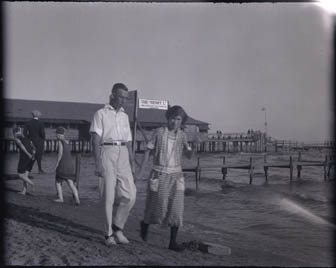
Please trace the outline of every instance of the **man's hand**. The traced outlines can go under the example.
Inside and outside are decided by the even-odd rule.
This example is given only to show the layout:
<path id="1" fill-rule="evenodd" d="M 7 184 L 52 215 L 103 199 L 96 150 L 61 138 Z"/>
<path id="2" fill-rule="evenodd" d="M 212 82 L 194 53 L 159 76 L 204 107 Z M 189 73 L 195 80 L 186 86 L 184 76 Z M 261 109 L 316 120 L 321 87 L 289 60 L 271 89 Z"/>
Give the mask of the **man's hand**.
<path id="1" fill-rule="evenodd" d="M 197 135 L 196 134 L 193 138 L 193 139 L 192 143 L 196 145 L 196 146 L 200 144 L 202 141 L 202 139 Z"/>
<path id="2" fill-rule="evenodd" d="M 96 170 L 95 172 L 95 176 L 102 177 L 102 173 L 101 172 Z"/>
<path id="3" fill-rule="evenodd" d="M 135 162 L 133 158 L 133 161 L 130 162 L 131 169 L 134 181 L 135 183 L 137 179 L 136 173 L 135 170 L 136 172 L 135 167 Z"/>
<path id="4" fill-rule="evenodd" d="M 96 133 L 92 133 L 92 141 L 93 149 L 95 164 L 95 170 L 94 174 L 99 177 L 102 177 L 102 165 L 100 157 L 100 148 L 99 144 L 100 142 L 100 138 Z"/>

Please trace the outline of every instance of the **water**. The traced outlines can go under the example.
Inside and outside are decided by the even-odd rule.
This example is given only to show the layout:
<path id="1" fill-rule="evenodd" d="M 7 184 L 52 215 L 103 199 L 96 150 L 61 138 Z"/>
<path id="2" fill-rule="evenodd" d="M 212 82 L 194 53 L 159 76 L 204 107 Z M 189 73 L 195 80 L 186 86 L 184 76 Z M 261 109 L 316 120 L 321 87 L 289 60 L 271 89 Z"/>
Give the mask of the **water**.
<path id="1" fill-rule="evenodd" d="M 334 200 L 334 181 L 323 181 L 323 167 L 303 167 L 300 180 L 296 178 L 296 165 L 294 171 L 293 183 L 289 184 L 289 169 L 269 169 L 268 183 L 266 184 L 262 166 L 264 159 L 263 154 L 243 153 L 225 155 L 227 164 L 242 163 L 248 164 L 251 156 L 255 167 L 254 171 L 253 184 L 249 186 L 249 176 L 247 170 L 228 170 L 224 187 L 221 172 L 202 172 L 198 193 L 195 192 L 195 179 L 192 173 L 186 173 L 186 191 L 183 230 L 201 240 L 233 248 L 255 250 L 285 256 L 294 260 L 304 260 L 306 265 L 319 266 L 333 266 L 334 255 L 333 234 L 335 227 L 335 219 L 333 214 Z M 98 185 L 98 179 L 93 175 L 94 163 L 92 157 L 82 157 L 81 169 L 80 194 L 82 201 L 99 202 Z M 143 206 L 146 193 L 146 182 L 140 179 L 137 183 L 137 202 L 131 213 L 140 219 L 143 215 Z M 45 174 L 44 184 L 36 185 L 40 194 L 51 198 L 55 197 L 54 180 L 54 174 Z M 222 163 L 222 155 L 205 154 L 201 155 L 201 166 L 209 164 L 213 165 Z M 273 154 L 267 156 L 267 163 L 288 163 L 289 158 L 289 154 Z M 324 159 L 326 152 L 304 152 L 301 157 L 306 160 L 320 160 Z M 15 172 L 17 155 L 10 154 L 6 156 L 7 173 Z M 47 171 L 52 169 L 56 161 L 56 154 L 46 154 L 43 163 Z M 184 161 L 184 166 L 191 167 L 196 165 L 196 158 Z M 63 187 L 65 197 L 71 198 L 71 193 L 68 187 Z M 298 155 L 293 153 L 294 165 Z M 33 173 L 38 171 L 35 165 Z M 148 165 L 147 172 L 151 169 Z"/>
<path id="2" fill-rule="evenodd" d="M 201 229 L 210 229 L 205 238 L 226 245 L 230 245 L 230 241 L 240 241 L 252 247 L 262 250 L 265 244 L 272 253 L 276 253 L 296 259 L 307 259 L 313 265 L 332 265 L 334 247 L 332 235 L 335 229 L 335 220 L 333 216 L 334 198 L 334 181 L 323 181 L 323 167 L 303 167 L 300 180 L 296 178 L 296 165 L 294 171 L 294 181 L 289 184 L 289 169 L 269 168 L 269 174 L 268 183 L 266 184 L 262 165 L 264 161 L 263 154 L 241 154 L 225 155 L 227 164 L 248 163 L 251 156 L 255 166 L 253 184 L 249 185 L 249 176 L 247 170 L 228 170 L 225 184 L 221 189 L 222 179 L 221 173 L 209 173 L 202 174 L 200 185 L 200 194 L 187 198 L 186 207 L 186 218 L 194 220 L 185 224 L 192 232 L 196 225 Z M 267 163 L 289 163 L 289 154 L 275 154 L 267 156 Z M 207 155 L 201 159 L 201 165 L 222 163 L 222 156 Z M 317 160 L 324 159 L 325 154 L 320 152 L 312 152 L 301 155 L 304 160 Z M 293 155 L 294 165 L 298 155 Z M 193 209 L 187 210 L 188 205 Z"/>

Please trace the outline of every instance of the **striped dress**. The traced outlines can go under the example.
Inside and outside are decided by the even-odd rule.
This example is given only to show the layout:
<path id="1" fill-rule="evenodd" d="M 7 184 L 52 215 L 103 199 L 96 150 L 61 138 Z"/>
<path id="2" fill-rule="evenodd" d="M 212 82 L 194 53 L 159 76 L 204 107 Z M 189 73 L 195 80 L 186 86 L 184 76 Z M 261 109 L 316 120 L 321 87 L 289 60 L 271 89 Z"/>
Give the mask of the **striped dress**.
<path id="1" fill-rule="evenodd" d="M 148 149 L 152 149 L 154 154 L 153 167 L 148 183 L 144 222 L 148 224 L 162 224 L 170 226 L 177 226 L 179 227 L 183 225 L 184 193 L 184 179 L 181 166 L 182 155 L 184 147 L 187 146 L 187 139 L 186 135 L 182 130 L 178 130 L 176 134 L 173 136 L 168 135 L 168 130 L 165 126 L 155 131 L 151 141 L 147 145 Z"/>

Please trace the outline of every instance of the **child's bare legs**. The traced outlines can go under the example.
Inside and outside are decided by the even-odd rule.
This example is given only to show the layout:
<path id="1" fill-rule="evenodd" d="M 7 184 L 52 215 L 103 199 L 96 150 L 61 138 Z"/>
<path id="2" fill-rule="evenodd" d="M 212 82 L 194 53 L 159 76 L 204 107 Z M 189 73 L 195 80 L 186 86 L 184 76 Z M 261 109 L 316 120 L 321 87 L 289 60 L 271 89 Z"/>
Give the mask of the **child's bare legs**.
<path id="1" fill-rule="evenodd" d="M 62 186 L 61 182 L 56 181 L 56 187 L 58 198 L 58 199 L 53 200 L 56 202 L 63 202 L 63 197 Z"/>
<path id="2" fill-rule="evenodd" d="M 24 180 L 23 183 L 23 187 L 22 191 L 18 192 L 18 193 L 22 195 L 26 195 L 27 191 L 27 187 L 28 185 Z"/>
<path id="3" fill-rule="evenodd" d="M 77 189 L 74 184 L 72 180 L 67 180 L 67 182 L 69 186 L 72 191 L 75 198 L 76 204 L 79 205 L 80 203 L 79 197 Z"/>
<path id="4" fill-rule="evenodd" d="M 28 183 L 31 185 L 35 185 L 34 184 L 28 177 L 29 173 L 27 170 L 25 173 L 20 173 L 18 174 L 19 178 L 21 178 L 23 181 L 23 187 L 22 191 L 19 192 L 19 194 L 26 195 L 27 191 Z"/>
<path id="5" fill-rule="evenodd" d="M 29 171 L 25 171 L 24 173 L 19 173 L 18 176 L 25 182 L 31 185 L 34 185 L 34 183 L 29 179 L 28 174 L 29 176 Z"/>

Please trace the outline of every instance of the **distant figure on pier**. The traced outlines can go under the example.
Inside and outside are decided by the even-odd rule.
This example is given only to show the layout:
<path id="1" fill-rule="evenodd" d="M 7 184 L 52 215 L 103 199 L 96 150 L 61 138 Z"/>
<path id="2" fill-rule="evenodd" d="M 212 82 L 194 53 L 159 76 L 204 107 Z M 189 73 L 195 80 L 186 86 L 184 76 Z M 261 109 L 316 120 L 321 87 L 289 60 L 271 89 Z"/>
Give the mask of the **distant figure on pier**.
<path id="1" fill-rule="evenodd" d="M 59 126 L 56 130 L 56 134 L 58 145 L 58 155 L 55 168 L 56 172 L 56 176 L 55 181 L 58 199 L 54 200 L 55 202 L 59 202 L 63 203 L 62 181 L 66 181 L 74 196 L 76 205 L 79 205 L 80 203 L 77 187 L 74 185 L 75 175 L 75 167 L 74 162 L 71 155 L 69 143 L 65 138 L 64 133 L 65 135 L 65 128 Z"/>
<path id="2" fill-rule="evenodd" d="M 17 127 L 13 128 L 13 133 L 14 139 L 19 148 L 19 159 L 18 166 L 17 170 L 19 178 L 23 180 L 23 190 L 18 194 L 26 195 L 27 192 L 28 184 L 32 185 L 34 184 L 29 178 L 29 174 L 32 168 L 34 161 L 35 148 L 34 147 L 32 143 L 28 138 L 24 136 L 21 129 Z"/>
<path id="3" fill-rule="evenodd" d="M 40 111 L 36 110 L 35 109 L 32 113 L 33 119 L 32 119 L 25 124 L 23 133 L 25 137 L 29 138 L 33 143 L 36 148 L 36 159 L 38 166 L 39 173 L 45 173 L 42 168 L 42 157 L 44 149 L 45 132 L 44 125 L 39 119 L 42 115 Z"/>
<path id="4" fill-rule="evenodd" d="M 179 227 L 181 227 L 183 223 L 184 197 L 184 191 L 185 187 L 184 178 L 181 166 L 183 149 L 189 159 L 192 155 L 193 149 L 188 145 L 187 136 L 180 128 L 186 121 L 188 116 L 181 106 L 173 106 L 168 109 L 166 113 L 167 122 L 167 126 L 159 128 L 155 131 L 150 141 L 147 145 L 147 149 L 144 156 L 139 174 L 140 179 L 146 166 L 150 153 L 153 153 L 153 167 L 148 182 L 146 203 L 144 215 L 144 219 L 141 223 L 141 236 L 144 241 L 147 241 L 148 228 L 150 224 L 163 224 L 170 226 L 170 240 L 168 248 L 175 251 L 180 251 L 184 249 L 176 240 Z"/>

